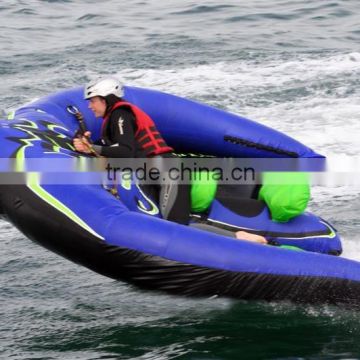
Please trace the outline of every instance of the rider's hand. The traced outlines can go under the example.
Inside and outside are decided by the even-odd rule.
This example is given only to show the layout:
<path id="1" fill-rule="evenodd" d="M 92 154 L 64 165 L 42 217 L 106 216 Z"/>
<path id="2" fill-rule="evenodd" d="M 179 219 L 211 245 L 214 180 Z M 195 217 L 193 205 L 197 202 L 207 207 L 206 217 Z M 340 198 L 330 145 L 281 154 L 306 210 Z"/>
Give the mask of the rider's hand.
<path id="1" fill-rule="evenodd" d="M 91 133 L 88 131 L 83 134 L 85 135 L 80 138 L 74 138 L 73 140 L 73 144 L 76 150 L 76 151 L 89 154 L 89 153 L 93 152 L 91 150 L 91 145 L 88 141 L 88 140 L 90 137 Z"/>
<path id="2" fill-rule="evenodd" d="M 263 244 L 267 244 L 267 241 L 265 237 L 258 235 L 250 233 L 243 231 L 239 231 L 235 233 L 236 238 L 241 240 L 245 240 L 259 243 Z"/>

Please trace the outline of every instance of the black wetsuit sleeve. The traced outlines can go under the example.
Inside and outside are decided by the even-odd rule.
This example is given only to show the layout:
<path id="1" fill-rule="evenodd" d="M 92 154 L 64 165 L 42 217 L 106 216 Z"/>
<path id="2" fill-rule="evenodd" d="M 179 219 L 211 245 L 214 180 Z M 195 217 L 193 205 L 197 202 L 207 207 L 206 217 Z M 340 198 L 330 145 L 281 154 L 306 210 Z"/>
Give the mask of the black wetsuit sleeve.
<path id="1" fill-rule="evenodd" d="M 108 126 L 107 135 L 110 145 L 108 146 L 94 146 L 95 150 L 102 156 L 113 158 L 132 158 L 136 156 L 136 152 L 137 146 L 135 138 L 136 128 L 136 123 L 134 115 L 130 111 L 123 109 L 116 109 L 111 115 Z"/>

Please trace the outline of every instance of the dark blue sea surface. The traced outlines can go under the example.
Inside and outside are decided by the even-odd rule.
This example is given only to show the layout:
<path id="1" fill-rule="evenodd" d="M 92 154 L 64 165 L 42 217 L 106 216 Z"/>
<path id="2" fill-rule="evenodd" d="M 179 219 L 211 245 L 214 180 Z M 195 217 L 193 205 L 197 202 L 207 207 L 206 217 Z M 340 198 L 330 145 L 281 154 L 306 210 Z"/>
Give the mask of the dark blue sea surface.
<path id="1" fill-rule="evenodd" d="M 150 87 L 194 99 L 249 117 L 287 133 L 335 161 L 335 168 L 348 161 L 350 165 L 338 173 L 338 181 L 329 181 L 328 186 L 314 186 L 310 209 L 335 225 L 344 240 L 344 257 L 360 260 L 360 179 L 359 175 L 360 131 L 360 2 L 356 0 L 286 0 L 210 1 L 170 0 L 166 2 L 151 0 L 136 1 L 94 0 L 1 0 L 0 5 L 0 116 L 48 93 L 82 84 L 100 74 L 116 74 L 129 85 Z M 28 240 L 11 225 L 0 221 L 0 359 L 294 359 L 360 359 L 360 314 L 348 309 L 232 301 L 225 299 L 188 299 L 141 291 L 126 284 L 105 278 L 55 255 Z"/>

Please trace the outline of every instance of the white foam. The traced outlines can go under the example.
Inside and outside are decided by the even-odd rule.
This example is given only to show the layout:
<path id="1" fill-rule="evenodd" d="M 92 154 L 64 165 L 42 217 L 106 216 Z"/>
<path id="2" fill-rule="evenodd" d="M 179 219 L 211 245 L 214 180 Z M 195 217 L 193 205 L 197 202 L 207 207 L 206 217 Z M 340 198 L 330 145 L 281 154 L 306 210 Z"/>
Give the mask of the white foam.
<path id="1" fill-rule="evenodd" d="M 354 53 L 330 56 L 327 58 L 311 58 L 311 55 L 298 55 L 299 58 L 295 60 L 269 59 L 261 62 L 250 60 L 229 63 L 227 62 L 220 62 L 209 65 L 202 65 L 176 69 L 125 69 L 117 74 L 129 80 L 135 80 L 138 85 L 161 87 L 164 90 L 181 90 L 182 93 L 189 93 L 196 85 L 196 93 L 206 95 L 214 90 L 214 84 L 218 88 L 224 87 L 225 94 L 230 86 L 242 87 L 245 93 L 249 87 L 270 86 L 278 87 L 287 83 L 295 81 L 311 80 L 325 76 L 329 77 L 347 72 L 360 72 L 360 53 Z"/>
<path id="2" fill-rule="evenodd" d="M 355 240 L 359 240 L 357 239 L 352 239 L 345 237 L 342 238 L 343 244 L 343 252 L 342 257 L 358 261 L 360 261 L 360 242 Z"/>
<path id="3" fill-rule="evenodd" d="M 358 138 L 360 134 L 360 122 L 358 118 L 360 111 L 360 105 L 358 101 L 360 90 L 356 84 L 356 80 L 360 75 L 360 52 L 331 55 L 325 57 L 318 54 L 298 55 L 289 60 L 271 57 L 267 60 L 241 60 L 234 62 L 219 62 L 214 64 L 172 69 L 125 69 L 117 74 L 129 84 L 153 88 L 206 102 L 212 105 L 224 107 L 228 110 L 248 117 L 284 132 L 315 149 L 328 155 L 340 153 L 350 155 L 359 154 L 360 148 Z"/>

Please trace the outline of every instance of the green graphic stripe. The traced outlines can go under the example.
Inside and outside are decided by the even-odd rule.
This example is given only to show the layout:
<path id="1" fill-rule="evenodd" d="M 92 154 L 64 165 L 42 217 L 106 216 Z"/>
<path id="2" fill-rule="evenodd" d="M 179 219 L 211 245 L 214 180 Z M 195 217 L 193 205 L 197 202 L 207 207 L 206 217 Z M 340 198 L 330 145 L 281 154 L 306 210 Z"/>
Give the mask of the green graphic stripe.
<path id="1" fill-rule="evenodd" d="M 16 154 L 16 171 L 21 172 L 25 171 L 25 153 L 27 148 L 35 145 L 31 141 L 41 140 L 40 138 L 31 132 L 30 134 L 34 137 L 31 139 L 21 139 L 25 145 L 21 146 L 18 150 Z M 27 128 L 31 129 L 35 129 L 37 128 L 36 123 L 26 120 L 31 124 L 29 125 L 15 125 L 14 128 L 28 133 Z"/>
<path id="2" fill-rule="evenodd" d="M 15 111 L 12 111 L 8 113 L 7 120 L 13 120 L 15 117 Z"/>
<path id="3" fill-rule="evenodd" d="M 322 221 L 319 222 L 323 224 L 330 230 L 330 234 L 328 235 L 318 236 L 320 237 L 324 237 L 333 238 L 337 235 L 336 234 L 333 228 L 328 224 Z"/>
<path id="4" fill-rule="evenodd" d="M 95 236 L 103 240 L 105 239 L 97 233 L 90 227 L 79 217 L 71 210 L 44 189 L 41 187 L 39 179 L 40 177 L 38 173 L 28 173 L 27 181 L 27 185 L 29 189 L 30 189 L 38 196 L 50 205 L 62 213 L 69 218 L 74 222 Z"/>
<path id="5" fill-rule="evenodd" d="M 57 129 L 66 131 L 70 131 L 67 128 L 60 126 L 56 124 L 48 124 L 48 126 L 47 126 L 49 130 L 54 131 L 52 132 L 57 133 L 59 138 L 67 139 L 66 138 L 68 137 L 61 133 L 59 133 L 55 130 Z"/>
<path id="6" fill-rule="evenodd" d="M 138 209 L 141 211 L 150 215 L 155 215 L 159 214 L 159 210 L 154 202 L 149 198 L 148 198 L 138 185 L 137 183 L 136 186 L 142 195 L 148 202 L 151 206 L 151 210 L 147 210 L 145 206 L 141 200 L 138 200 Z"/>

